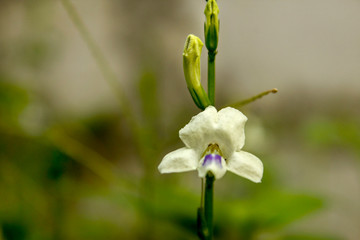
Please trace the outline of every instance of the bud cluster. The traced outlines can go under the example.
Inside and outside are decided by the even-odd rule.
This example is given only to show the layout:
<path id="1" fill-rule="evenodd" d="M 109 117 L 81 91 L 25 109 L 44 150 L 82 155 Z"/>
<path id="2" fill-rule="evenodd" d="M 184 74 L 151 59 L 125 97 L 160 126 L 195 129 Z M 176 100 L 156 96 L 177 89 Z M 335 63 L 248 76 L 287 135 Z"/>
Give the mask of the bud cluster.
<path id="1" fill-rule="evenodd" d="M 203 45 L 204 45 L 200 39 L 194 35 L 190 34 L 187 38 L 185 44 L 183 55 L 183 64 L 184 74 L 188 89 L 195 103 L 200 109 L 204 110 L 207 106 L 211 105 L 211 101 L 209 99 L 209 95 L 205 91 L 201 83 L 200 68 L 200 58 Z M 214 60 L 217 50 L 218 43 L 219 27 L 219 18 L 218 20 L 219 9 L 216 0 L 208 0 L 205 9 L 204 13 L 206 18 L 204 25 L 205 45 L 209 52 L 209 56 Z"/>

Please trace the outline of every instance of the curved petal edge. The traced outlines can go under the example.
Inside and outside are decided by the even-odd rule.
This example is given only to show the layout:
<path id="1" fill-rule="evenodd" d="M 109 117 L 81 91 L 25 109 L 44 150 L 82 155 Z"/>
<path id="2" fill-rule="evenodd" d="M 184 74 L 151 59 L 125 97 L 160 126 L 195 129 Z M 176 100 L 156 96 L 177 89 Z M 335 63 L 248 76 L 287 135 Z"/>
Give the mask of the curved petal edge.
<path id="1" fill-rule="evenodd" d="M 227 170 L 232 172 L 238 175 L 248 179 L 256 183 L 260 183 L 263 175 L 263 164 L 259 158 L 254 155 L 244 151 L 240 151 L 238 152 L 234 152 L 232 156 L 228 159 L 227 160 Z"/>
<path id="2" fill-rule="evenodd" d="M 191 119 L 189 123 L 184 126 L 179 132 L 179 136 L 181 140 L 182 140 L 186 147 L 194 149 L 198 154 L 202 154 L 208 145 L 212 140 L 215 127 L 216 123 L 217 113 L 216 107 L 210 106 L 203 111 L 198 114 Z"/>
<path id="3" fill-rule="evenodd" d="M 198 163 L 198 157 L 195 151 L 189 148 L 181 148 L 167 154 L 162 160 L 159 166 L 158 167 L 159 172 L 162 173 L 185 172 L 188 171 L 196 170 Z"/>

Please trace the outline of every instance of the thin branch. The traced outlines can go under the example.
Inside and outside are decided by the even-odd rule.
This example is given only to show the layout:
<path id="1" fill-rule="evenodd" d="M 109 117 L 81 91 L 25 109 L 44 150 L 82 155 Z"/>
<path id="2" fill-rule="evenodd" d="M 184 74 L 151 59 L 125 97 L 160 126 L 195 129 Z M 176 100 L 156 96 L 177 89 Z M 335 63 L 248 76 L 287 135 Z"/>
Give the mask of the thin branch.
<path id="1" fill-rule="evenodd" d="M 124 92 L 122 92 L 115 74 L 112 70 L 109 63 L 104 56 L 100 48 L 92 37 L 85 25 L 81 19 L 79 14 L 73 4 L 68 0 L 61 0 L 62 5 L 68 14 L 71 20 L 80 34 L 87 46 L 95 60 L 104 78 L 110 87 L 114 92 L 124 113 L 124 115 L 132 129 L 136 132 L 138 128 L 137 123 L 131 108 L 130 102 L 125 96 Z"/>
<path id="2" fill-rule="evenodd" d="M 248 99 L 244 100 L 241 101 L 233 104 L 228 105 L 229 107 L 238 108 L 242 107 L 261 98 L 264 96 L 268 95 L 268 94 L 272 93 L 274 94 L 278 92 L 278 89 L 276 88 L 274 88 L 263 92 Z"/>

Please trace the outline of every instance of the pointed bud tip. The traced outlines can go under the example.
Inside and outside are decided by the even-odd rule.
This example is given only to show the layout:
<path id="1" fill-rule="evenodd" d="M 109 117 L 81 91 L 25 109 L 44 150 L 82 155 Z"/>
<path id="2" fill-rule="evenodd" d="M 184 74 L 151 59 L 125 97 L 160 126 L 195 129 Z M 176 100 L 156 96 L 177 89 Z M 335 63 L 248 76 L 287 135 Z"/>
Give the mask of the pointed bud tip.
<path id="1" fill-rule="evenodd" d="M 216 1 L 214 0 L 208 0 L 205 8 L 204 13 L 207 16 L 209 16 L 213 14 L 219 14 L 219 9 Z"/>
<path id="2" fill-rule="evenodd" d="M 219 21 L 218 17 L 219 13 L 219 9 L 215 0 L 209 0 L 206 5 L 204 13 L 206 17 L 206 20 L 204 25 L 205 41 L 207 49 L 212 52 L 216 52 L 217 47 L 218 43 L 219 27 Z"/>
<path id="3" fill-rule="evenodd" d="M 201 52 L 203 45 L 202 41 L 196 36 L 192 34 L 190 34 L 189 36 L 188 34 L 187 40 L 186 38 L 183 54 L 185 56 L 192 56 L 197 57 L 201 55 Z"/>

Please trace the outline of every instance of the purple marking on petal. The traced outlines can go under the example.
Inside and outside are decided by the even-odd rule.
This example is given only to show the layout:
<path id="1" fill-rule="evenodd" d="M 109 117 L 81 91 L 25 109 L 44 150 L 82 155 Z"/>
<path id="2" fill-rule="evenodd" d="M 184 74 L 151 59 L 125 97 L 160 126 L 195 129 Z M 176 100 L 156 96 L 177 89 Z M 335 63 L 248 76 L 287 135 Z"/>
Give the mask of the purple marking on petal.
<path id="1" fill-rule="evenodd" d="M 202 166 L 205 166 L 211 164 L 212 162 L 216 162 L 214 163 L 217 164 L 222 168 L 221 160 L 221 156 L 216 154 L 210 154 L 206 155 L 203 163 Z"/>

